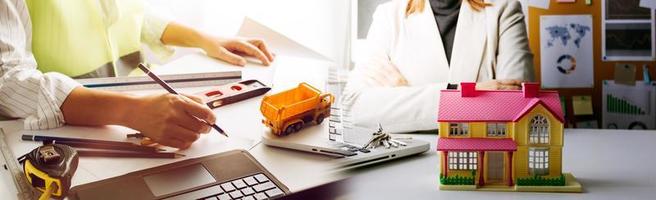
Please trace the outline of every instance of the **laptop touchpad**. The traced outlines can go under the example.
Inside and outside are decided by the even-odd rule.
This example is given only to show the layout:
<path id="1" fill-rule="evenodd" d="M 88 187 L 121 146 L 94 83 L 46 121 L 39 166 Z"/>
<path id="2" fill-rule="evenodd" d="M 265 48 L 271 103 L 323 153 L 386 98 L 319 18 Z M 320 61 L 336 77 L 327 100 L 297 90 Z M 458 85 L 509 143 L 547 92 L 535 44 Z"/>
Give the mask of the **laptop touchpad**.
<path id="1" fill-rule="evenodd" d="M 213 183 L 216 181 L 211 174 L 207 171 L 203 165 L 199 164 L 196 164 L 167 171 L 149 175 L 144 177 L 144 180 L 152 193 L 156 196 L 161 196 L 189 189 L 207 184 Z"/>

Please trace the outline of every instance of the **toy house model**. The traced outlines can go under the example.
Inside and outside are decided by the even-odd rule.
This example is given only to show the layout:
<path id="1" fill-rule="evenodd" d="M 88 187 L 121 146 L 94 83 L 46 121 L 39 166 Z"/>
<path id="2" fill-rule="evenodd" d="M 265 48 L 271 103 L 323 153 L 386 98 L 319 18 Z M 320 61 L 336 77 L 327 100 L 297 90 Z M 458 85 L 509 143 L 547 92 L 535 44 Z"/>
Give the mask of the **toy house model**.
<path id="1" fill-rule="evenodd" d="M 505 191 L 580 192 L 581 187 L 571 174 L 562 173 L 563 126 L 564 118 L 558 93 L 554 91 L 541 91 L 538 83 L 524 83 L 521 90 L 493 91 L 477 91 L 474 83 L 461 83 L 461 90 L 441 90 L 438 116 L 439 130 L 438 151 L 440 151 L 440 189 L 449 190 L 498 190 Z"/>

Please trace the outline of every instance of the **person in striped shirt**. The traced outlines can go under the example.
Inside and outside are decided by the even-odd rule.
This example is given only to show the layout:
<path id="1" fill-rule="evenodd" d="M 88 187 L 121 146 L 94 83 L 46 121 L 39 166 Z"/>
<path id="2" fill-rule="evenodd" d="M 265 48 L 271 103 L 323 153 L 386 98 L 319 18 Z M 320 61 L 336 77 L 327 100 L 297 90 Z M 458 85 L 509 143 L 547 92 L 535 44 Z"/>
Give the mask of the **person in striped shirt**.
<path id="1" fill-rule="evenodd" d="M 110 63 L 96 66 L 90 72 L 78 70 L 68 70 L 66 61 L 48 54 L 61 53 L 64 58 L 68 49 L 58 52 L 42 46 L 48 42 L 61 42 L 55 38 L 48 38 L 61 33 L 42 29 L 53 24 L 53 16 L 40 16 L 53 9 L 45 7 L 49 3 L 70 3 L 75 1 L 41 1 L 33 3 L 29 0 L 0 0 L 0 115 L 12 118 L 24 118 L 24 129 L 33 130 L 56 128 L 66 124 L 71 125 L 97 126 L 102 125 L 121 125 L 137 130 L 160 144 L 178 148 L 188 148 L 203 133 L 210 132 L 210 127 L 195 118 L 200 118 L 212 124 L 216 122 L 215 114 L 196 97 L 187 95 L 160 94 L 145 96 L 134 96 L 122 93 L 95 90 L 83 87 L 70 77 L 87 77 L 102 74 L 117 74 L 114 60 L 119 60 L 128 54 L 123 55 L 111 54 Z M 262 40 L 214 37 L 176 23 L 145 16 L 142 18 L 141 36 L 136 37 L 156 51 L 158 45 L 172 45 L 202 48 L 209 56 L 238 65 L 244 65 L 246 61 L 241 55 L 253 56 L 259 59 L 266 66 L 274 59 Z M 117 11 L 121 6 L 135 1 L 117 0 L 100 0 L 100 13 L 83 13 L 94 17 L 101 16 L 100 23 L 115 24 L 122 26 L 120 20 L 129 12 Z M 75 24 L 56 28 L 78 28 L 82 31 L 89 31 L 83 27 L 89 24 Z M 107 42 L 113 45 L 126 40 Z M 76 11 L 90 11 L 94 9 L 79 9 Z M 92 52 L 92 47 L 81 50 Z M 39 45 L 33 45 L 33 36 Z M 43 12 L 31 12 L 40 8 Z M 72 43 L 78 38 L 69 38 Z M 70 12 L 61 12 L 56 14 L 66 14 Z M 43 70 L 39 69 L 58 69 L 62 70 Z M 34 28 L 42 32 L 33 32 Z M 81 19 L 61 17 L 65 19 Z M 109 64 L 110 68 L 102 67 Z M 122 32 L 114 33 L 120 36 Z"/>

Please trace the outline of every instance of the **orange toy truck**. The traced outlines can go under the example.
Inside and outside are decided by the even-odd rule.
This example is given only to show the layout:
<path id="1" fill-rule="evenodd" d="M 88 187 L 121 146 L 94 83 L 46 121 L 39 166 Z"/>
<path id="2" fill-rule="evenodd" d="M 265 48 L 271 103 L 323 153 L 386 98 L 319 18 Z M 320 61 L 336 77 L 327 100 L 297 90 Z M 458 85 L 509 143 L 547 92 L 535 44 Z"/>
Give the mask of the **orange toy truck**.
<path id="1" fill-rule="evenodd" d="M 330 94 L 323 94 L 317 89 L 306 83 L 301 83 L 295 88 L 275 94 L 265 96 L 261 103 L 260 110 L 265 119 L 261 121 L 271 129 L 274 134 L 279 135 L 287 135 L 300 130 L 307 124 L 314 122 L 318 124 L 322 123 L 323 119 L 330 115 L 330 107 L 334 100 L 334 96 Z"/>

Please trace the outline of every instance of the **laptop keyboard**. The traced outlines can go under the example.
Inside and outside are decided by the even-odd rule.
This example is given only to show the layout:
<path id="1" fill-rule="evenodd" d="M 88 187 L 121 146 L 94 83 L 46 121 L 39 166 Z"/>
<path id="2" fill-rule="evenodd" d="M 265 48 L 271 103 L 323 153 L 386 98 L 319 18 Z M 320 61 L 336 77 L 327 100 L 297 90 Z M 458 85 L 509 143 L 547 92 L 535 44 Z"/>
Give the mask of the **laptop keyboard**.
<path id="1" fill-rule="evenodd" d="M 234 199 L 249 200 L 257 200 L 277 198 L 284 195 L 284 192 L 274 183 L 267 177 L 261 173 L 256 175 L 248 176 L 243 178 L 225 182 L 220 184 L 172 197 L 165 199 L 166 200 L 191 200 L 195 199 L 204 200 L 230 200 Z"/>

